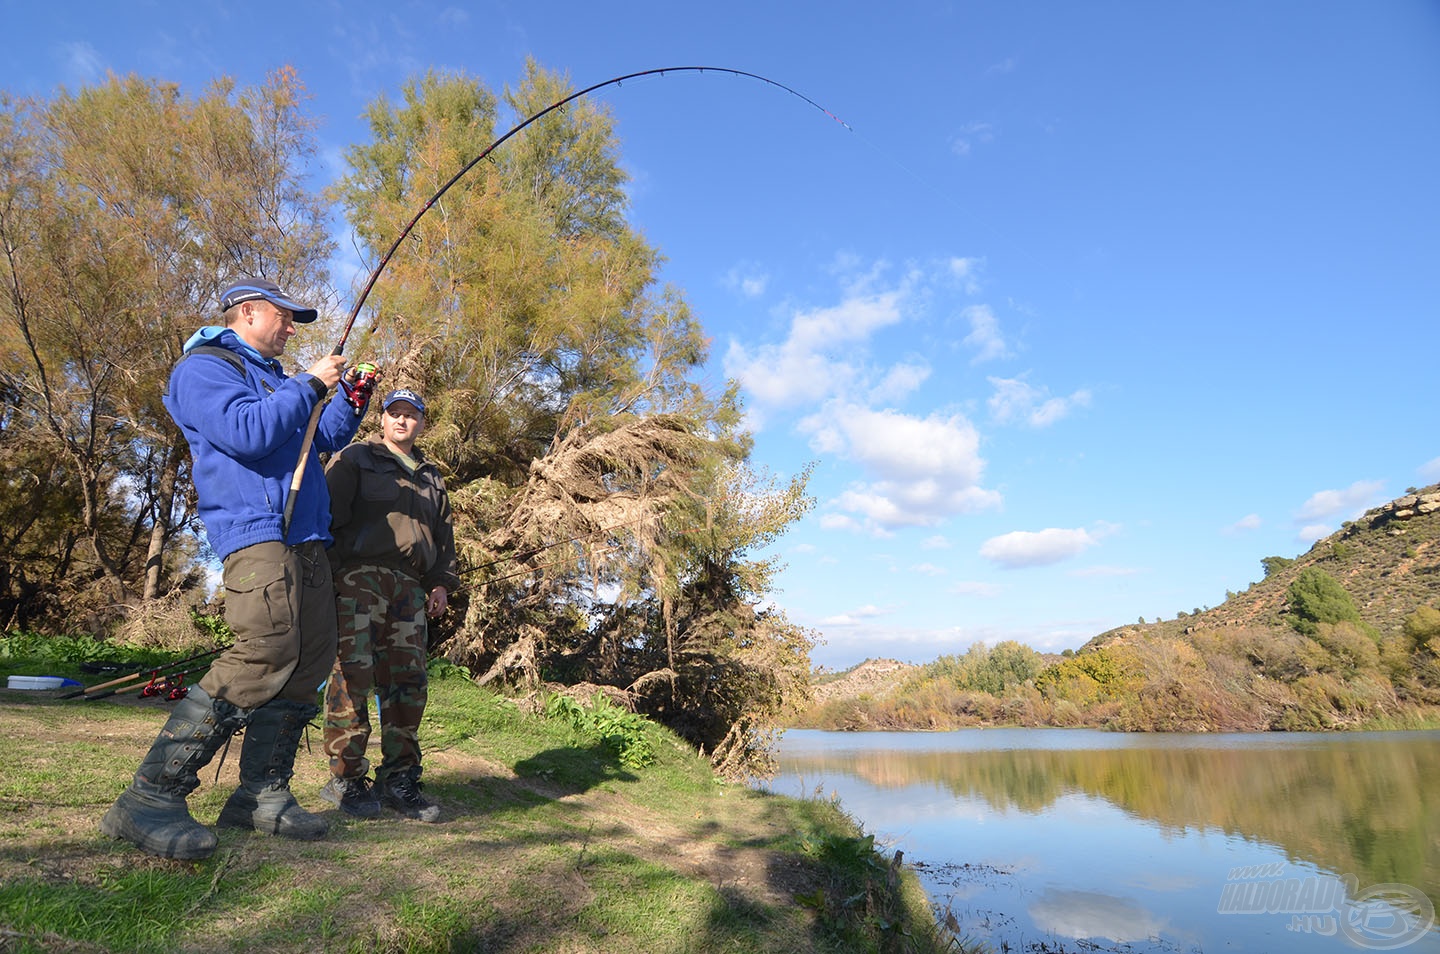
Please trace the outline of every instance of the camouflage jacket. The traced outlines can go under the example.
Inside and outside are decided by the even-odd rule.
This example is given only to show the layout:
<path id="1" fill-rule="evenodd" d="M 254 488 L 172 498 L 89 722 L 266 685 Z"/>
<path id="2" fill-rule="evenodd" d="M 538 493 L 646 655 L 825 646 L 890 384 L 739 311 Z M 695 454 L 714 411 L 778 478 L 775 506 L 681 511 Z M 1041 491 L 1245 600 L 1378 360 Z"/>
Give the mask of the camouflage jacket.
<path id="1" fill-rule="evenodd" d="M 332 565 L 337 572 L 363 563 L 397 569 L 419 580 L 427 591 L 442 585 L 453 591 L 459 584 L 450 502 L 439 469 L 416 448 L 411 454 L 419 465 L 413 475 L 377 436 L 369 440 L 353 442 L 332 458 L 325 472 L 331 500 L 333 545 L 328 552 Z"/>

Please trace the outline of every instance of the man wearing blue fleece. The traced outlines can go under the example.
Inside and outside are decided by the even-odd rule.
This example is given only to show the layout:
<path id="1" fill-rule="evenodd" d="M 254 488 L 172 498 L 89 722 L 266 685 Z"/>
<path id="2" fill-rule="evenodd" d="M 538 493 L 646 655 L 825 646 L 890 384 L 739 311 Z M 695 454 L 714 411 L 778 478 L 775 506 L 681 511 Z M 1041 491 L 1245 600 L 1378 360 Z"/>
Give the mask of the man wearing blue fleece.
<path id="1" fill-rule="evenodd" d="M 225 325 L 201 328 L 184 346 L 185 353 L 172 372 L 164 405 L 189 442 L 200 513 L 211 549 L 223 563 L 225 617 L 236 639 L 175 708 L 131 781 L 101 821 L 101 831 L 160 856 L 183 859 L 207 858 L 219 843 L 214 833 L 191 818 L 185 798 L 199 785 L 198 773 L 235 732 L 244 729 L 239 784 L 219 815 L 218 826 L 251 828 L 298 839 L 322 838 L 328 823 L 300 807 L 288 788 L 303 727 L 318 713 L 317 692 L 334 665 L 337 637 L 335 593 L 325 548 L 331 543 L 329 494 L 317 453 L 341 450 L 353 439 L 363 414 L 344 400 L 330 401 L 321 412 L 309 458 L 288 528 L 283 527 L 284 507 L 312 411 L 346 375 L 344 356 L 327 355 L 303 373 L 287 377 L 278 359 L 299 323 L 315 321 L 317 310 L 296 303 L 272 281 L 245 277 L 220 294 Z"/>

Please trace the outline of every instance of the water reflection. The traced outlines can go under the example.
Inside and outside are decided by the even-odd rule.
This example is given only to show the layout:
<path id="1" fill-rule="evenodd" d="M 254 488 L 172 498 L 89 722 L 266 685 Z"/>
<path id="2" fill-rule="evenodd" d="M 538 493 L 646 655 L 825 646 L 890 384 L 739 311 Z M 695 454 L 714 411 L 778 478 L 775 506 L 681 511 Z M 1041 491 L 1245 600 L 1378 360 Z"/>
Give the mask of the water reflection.
<path id="1" fill-rule="evenodd" d="M 1425 920 L 1430 899 L 1440 899 L 1440 733 L 1210 735 L 1122 735 L 1081 730 L 972 730 L 939 734 L 787 732 L 780 746 L 780 774 L 767 787 L 790 795 L 837 794 L 846 809 L 917 862 L 934 898 L 949 905 L 969 934 L 1019 947 L 1024 938 L 1105 938 L 1127 950 L 1318 951 L 1396 948 L 1395 940 L 1408 940 L 1407 951 L 1440 951 L 1440 934 L 1433 930 L 1417 941 L 1402 936 L 1405 925 Z M 1349 904 L 1325 904 L 1324 883 L 1349 875 Z M 1396 884 L 1412 893 L 1383 899 L 1362 896 L 1369 888 Z M 1239 888 L 1260 893 L 1259 909 L 1238 904 Z M 1368 919 L 1347 929 L 1345 917 Z"/>

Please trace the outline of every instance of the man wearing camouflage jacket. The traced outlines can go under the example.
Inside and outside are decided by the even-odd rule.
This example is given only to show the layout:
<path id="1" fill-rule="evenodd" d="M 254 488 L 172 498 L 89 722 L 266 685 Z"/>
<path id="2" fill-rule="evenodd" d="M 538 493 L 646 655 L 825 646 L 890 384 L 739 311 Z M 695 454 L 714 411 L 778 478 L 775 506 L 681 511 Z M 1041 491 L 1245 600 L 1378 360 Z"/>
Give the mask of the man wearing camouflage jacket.
<path id="1" fill-rule="evenodd" d="M 432 822 L 439 819 L 439 806 L 421 794 L 421 754 L 417 734 L 427 700 L 428 620 L 447 611 L 448 592 L 459 584 L 450 505 L 440 471 L 413 445 L 425 427 L 425 404 L 418 392 L 402 389 L 390 392 L 382 403 L 380 436 L 351 444 L 333 458 L 325 472 L 331 499 L 333 545 L 329 554 L 335 577 L 339 624 L 339 652 L 326 692 L 324 745 L 333 777 L 320 794 L 347 813 L 363 819 L 381 814 L 383 803 L 407 817 Z M 366 750 L 371 731 L 367 702 L 373 692 L 378 696 L 378 717 L 381 724 L 381 758 L 372 787 Z"/>

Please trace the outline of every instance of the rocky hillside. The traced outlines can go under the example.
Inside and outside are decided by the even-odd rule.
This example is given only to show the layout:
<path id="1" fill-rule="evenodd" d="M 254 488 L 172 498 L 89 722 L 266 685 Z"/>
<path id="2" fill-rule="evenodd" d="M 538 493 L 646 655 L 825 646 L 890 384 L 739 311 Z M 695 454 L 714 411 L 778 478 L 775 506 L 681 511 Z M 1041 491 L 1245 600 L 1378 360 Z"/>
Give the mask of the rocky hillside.
<path id="1" fill-rule="evenodd" d="M 1314 566 L 1339 582 L 1351 596 L 1363 619 L 1386 635 L 1398 632 L 1407 616 L 1422 604 L 1440 607 L 1440 485 L 1432 485 L 1374 508 L 1316 543 L 1307 552 L 1291 560 L 1272 561 L 1266 577 L 1240 593 L 1231 593 L 1223 604 L 1200 612 L 1154 623 L 1124 626 L 1096 636 L 1087 646 L 1100 645 L 1119 636 L 1147 632 L 1168 635 L 1219 627 L 1288 627 L 1286 601 L 1288 589 L 1303 570 Z"/>
<path id="2" fill-rule="evenodd" d="M 879 697 L 891 690 L 910 673 L 920 667 L 891 659 L 870 659 L 837 675 L 818 678 L 812 690 L 816 703 L 822 703 L 834 698 L 848 699 L 866 696 Z"/>
<path id="3" fill-rule="evenodd" d="M 1410 493 L 1369 511 L 1313 545 L 1309 551 L 1294 558 L 1256 556 L 1257 573 L 1262 571 L 1262 560 L 1269 568 L 1263 579 L 1239 593 L 1230 593 L 1222 605 L 1169 620 L 1123 626 L 1095 636 L 1084 648 L 1096 647 L 1116 639 L 1145 633 L 1163 636 L 1224 627 L 1288 628 L 1286 599 L 1289 587 L 1304 569 L 1314 566 L 1338 581 L 1350 594 L 1365 621 L 1387 635 L 1399 631 L 1406 616 L 1422 605 L 1440 606 L 1440 487 L 1439 483 Z M 818 677 L 813 691 L 817 704 L 836 698 L 882 697 L 918 667 L 889 659 L 873 659 L 837 675 Z"/>

